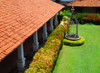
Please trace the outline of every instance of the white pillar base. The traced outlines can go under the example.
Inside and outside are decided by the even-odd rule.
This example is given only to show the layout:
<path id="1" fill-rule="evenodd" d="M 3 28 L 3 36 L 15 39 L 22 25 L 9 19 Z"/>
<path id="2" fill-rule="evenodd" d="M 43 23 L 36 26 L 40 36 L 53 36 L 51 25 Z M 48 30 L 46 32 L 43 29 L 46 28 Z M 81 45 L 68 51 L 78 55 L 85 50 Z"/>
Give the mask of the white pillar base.
<path id="1" fill-rule="evenodd" d="M 55 27 L 58 26 L 58 21 L 55 21 Z"/>
<path id="2" fill-rule="evenodd" d="M 54 29 L 54 26 L 50 26 L 50 31 L 51 33 Z"/>
<path id="3" fill-rule="evenodd" d="M 37 42 L 38 43 L 34 43 L 33 46 L 33 51 L 38 51 L 39 47 L 39 43 Z"/>
<path id="4" fill-rule="evenodd" d="M 17 60 L 17 64 L 18 70 L 19 70 L 23 71 L 25 67 L 25 58 L 21 59 L 23 60 L 18 59 L 20 60 Z"/>
<path id="5" fill-rule="evenodd" d="M 25 62 L 24 53 L 23 42 L 22 44 L 18 46 L 18 57 L 17 64 L 18 70 L 22 70 L 23 71 L 25 66 Z"/>
<path id="6" fill-rule="evenodd" d="M 43 40 L 46 40 L 48 36 L 48 33 L 43 33 Z"/>
<path id="7" fill-rule="evenodd" d="M 38 31 L 36 31 L 33 35 L 34 40 L 33 47 L 33 51 L 38 51 L 39 47 L 38 38 Z"/>

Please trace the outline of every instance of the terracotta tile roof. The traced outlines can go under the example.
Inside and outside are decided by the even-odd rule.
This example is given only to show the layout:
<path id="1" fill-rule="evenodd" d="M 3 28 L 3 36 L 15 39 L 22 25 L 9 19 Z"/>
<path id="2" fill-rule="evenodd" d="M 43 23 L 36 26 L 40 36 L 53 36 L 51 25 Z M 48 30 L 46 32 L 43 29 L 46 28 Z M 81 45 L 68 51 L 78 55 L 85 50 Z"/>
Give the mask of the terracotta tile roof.
<path id="1" fill-rule="evenodd" d="M 82 7 L 100 7 L 100 0 L 77 0 L 73 1 L 67 4 L 67 6 L 71 6 Z"/>
<path id="2" fill-rule="evenodd" d="M 63 6 L 58 4 L 49 0 L 50 1 L 46 0 L 41 1 L 43 0 L 0 0 L 0 61 L 6 56 L 10 53 L 23 42 L 31 35 L 41 27 L 46 22 L 59 11 L 65 6 Z"/>

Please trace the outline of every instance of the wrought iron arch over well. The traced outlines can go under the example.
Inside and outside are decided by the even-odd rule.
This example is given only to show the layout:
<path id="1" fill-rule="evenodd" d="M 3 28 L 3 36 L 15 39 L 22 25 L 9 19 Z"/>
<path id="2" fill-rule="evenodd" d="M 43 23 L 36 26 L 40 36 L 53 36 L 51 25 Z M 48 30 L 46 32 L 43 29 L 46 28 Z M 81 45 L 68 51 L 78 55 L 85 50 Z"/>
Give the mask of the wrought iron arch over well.
<path id="1" fill-rule="evenodd" d="M 78 21 L 74 16 L 73 11 L 72 11 L 72 15 L 68 21 L 69 24 L 67 24 L 67 34 L 65 36 L 66 39 L 71 40 L 79 40 L 80 38 L 80 36 L 78 34 Z M 72 9 L 70 10 L 75 10 L 73 8 L 74 8 L 73 6 Z"/>

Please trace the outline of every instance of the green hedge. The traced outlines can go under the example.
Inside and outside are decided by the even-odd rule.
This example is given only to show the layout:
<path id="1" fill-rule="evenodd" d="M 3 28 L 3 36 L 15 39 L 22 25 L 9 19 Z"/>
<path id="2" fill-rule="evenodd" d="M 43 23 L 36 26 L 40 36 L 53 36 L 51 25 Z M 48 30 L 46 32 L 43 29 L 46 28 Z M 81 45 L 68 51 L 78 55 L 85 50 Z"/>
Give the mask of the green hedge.
<path id="1" fill-rule="evenodd" d="M 56 38 L 60 40 L 63 40 L 65 32 L 67 31 L 67 26 L 65 25 L 60 25 L 55 28 L 57 29 L 54 29 L 47 39 L 47 40 L 51 40 Z"/>
<path id="2" fill-rule="evenodd" d="M 98 25 L 100 25 L 100 14 L 98 13 L 76 13 L 75 16 L 78 20 L 78 22 L 82 24 L 87 23 L 92 23 Z M 68 16 L 68 17 L 72 16 L 72 12 L 71 14 L 70 10 L 65 10 L 61 11 L 60 15 L 64 16 L 62 17 L 66 19 L 65 15 L 66 16 Z M 67 17 L 67 19 L 68 19 L 68 18 Z"/>
<path id="3" fill-rule="evenodd" d="M 63 38 L 63 43 L 66 45 L 74 46 L 78 46 L 84 44 L 85 40 L 83 36 L 82 35 L 80 39 L 75 41 L 64 39 Z"/>
<path id="4" fill-rule="evenodd" d="M 68 16 L 68 17 L 72 16 L 72 12 L 71 14 L 70 10 L 65 10 L 61 11 L 60 15 L 64 16 Z"/>
<path id="5" fill-rule="evenodd" d="M 76 15 L 75 13 L 75 17 L 79 20 L 77 21 L 82 24 L 87 23 L 91 23 L 95 24 L 100 25 L 100 14 L 90 13 L 77 13 Z"/>
<path id="6" fill-rule="evenodd" d="M 47 39 L 47 41 L 44 46 L 45 47 L 40 48 L 33 58 L 33 59 L 30 65 L 29 66 L 29 67 L 26 71 L 25 69 L 25 73 L 51 73 L 51 71 L 53 68 L 54 63 L 57 58 L 57 57 L 59 50 L 59 49 L 61 45 L 61 41 L 63 40 L 65 32 L 67 31 L 67 29 L 66 25 L 58 25 L 56 28 L 50 35 Z"/>

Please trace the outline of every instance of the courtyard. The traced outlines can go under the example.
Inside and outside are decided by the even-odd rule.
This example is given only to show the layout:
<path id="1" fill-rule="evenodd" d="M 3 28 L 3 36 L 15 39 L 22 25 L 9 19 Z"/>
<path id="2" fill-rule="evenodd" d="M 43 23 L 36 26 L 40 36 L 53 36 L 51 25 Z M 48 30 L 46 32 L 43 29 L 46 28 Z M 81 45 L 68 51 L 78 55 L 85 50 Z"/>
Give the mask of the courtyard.
<path id="1" fill-rule="evenodd" d="M 92 25 L 86 24 L 84 25 L 79 25 L 79 34 L 83 36 L 84 36 L 85 40 L 85 41 L 84 45 L 71 47 L 71 46 L 64 45 L 62 46 L 62 50 L 60 51 L 59 56 L 57 60 L 56 65 L 54 69 L 53 73 L 100 73 L 100 64 L 99 66 L 100 60 L 100 32 L 99 34 L 100 30 L 100 26 L 98 25 Z"/>

